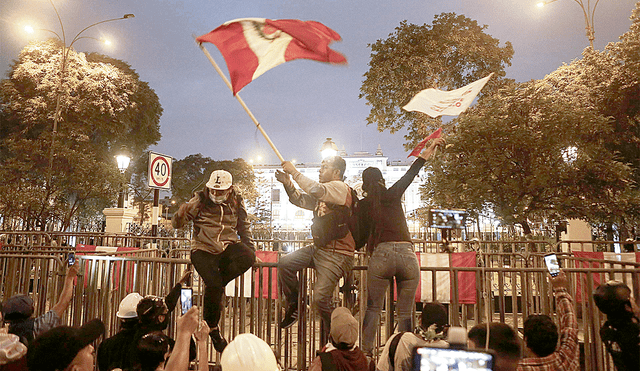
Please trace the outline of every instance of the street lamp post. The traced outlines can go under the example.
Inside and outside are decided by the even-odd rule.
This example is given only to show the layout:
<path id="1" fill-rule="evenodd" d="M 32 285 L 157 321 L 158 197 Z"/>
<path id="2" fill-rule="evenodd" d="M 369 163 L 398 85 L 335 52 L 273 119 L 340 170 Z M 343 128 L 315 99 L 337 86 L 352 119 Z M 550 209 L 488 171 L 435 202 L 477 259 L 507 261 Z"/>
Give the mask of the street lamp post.
<path id="1" fill-rule="evenodd" d="M 581 7 L 585 19 L 585 23 L 586 35 L 590 43 L 591 48 L 593 48 L 593 42 L 595 38 L 594 23 L 594 17 L 596 8 L 600 0 L 596 0 L 592 9 L 591 6 L 591 0 L 586 0 L 586 7 L 584 0 L 573 0 Z M 542 1 L 537 4 L 539 8 L 559 0 L 549 0 L 547 1 Z"/>
<path id="2" fill-rule="evenodd" d="M 127 169 L 129 165 L 131 159 L 128 155 L 126 149 L 124 145 L 119 154 L 114 157 L 116 157 L 117 165 L 119 170 L 123 176 Z M 117 208 L 124 208 L 125 185 L 124 181 L 121 185 L 118 199 L 118 203 Z"/>
<path id="3" fill-rule="evenodd" d="M 337 146 L 332 140 L 332 138 L 326 138 L 326 140 L 323 144 L 321 148 L 321 153 L 322 159 L 333 156 L 337 155 L 338 151 L 338 147 Z"/>
<path id="4" fill-rule="evenodd" d="M 62 43 L 62 57 L 56 94 L 56 102 L 54 114 L 54 118 L 50 151 L 49 162 L 49 182 L 51 178 L 53 170 L 53 160 L 54 146 L 58 123 L 59 123 L 61 114 L 61 100 L 63 88 L 63 83 L 66 70 L 69 53 L 75 42 L 81 39 L 86 38 L 96 39 L 89 36 L 80 36 L 87 30 L 100 24 L 124 19 L 135 18 L 134 14 L 125 14 L 123 17 L 104 20 L 92 24 L 84 28 L 74 36 L 69 45 L 67 45 L 67 41 L 63 23 L 53 0 L 49 0 L 55 12 L 58 19 L 61 31 L 61 35 L 52 30 L 42 29 L 42 30 L 53 33 Z"/>

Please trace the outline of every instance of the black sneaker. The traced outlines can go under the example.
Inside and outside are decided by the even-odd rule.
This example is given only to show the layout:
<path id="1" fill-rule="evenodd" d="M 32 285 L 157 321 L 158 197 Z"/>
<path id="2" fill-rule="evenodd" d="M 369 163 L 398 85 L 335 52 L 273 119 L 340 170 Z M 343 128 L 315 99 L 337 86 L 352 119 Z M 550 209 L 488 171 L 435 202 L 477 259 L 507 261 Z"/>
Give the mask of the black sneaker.
<path id="1" fill-rule="evenodd" d="M 217 328 L 210 331 L 209 335 L 212 341 L 214 347 L 217 352 L 222 353 L 228 343 L 227 340 L 223 338 L 218 328 Z"/>
<path id="2" fill-rule="evenodd" d="M 279 326 L 281 329 L 285 329 L 291 327 L 298 319 L 298 310 L 297 305 L 290 305 L 285 313 L 285 315 L 281 322 L 280 322 Z"/>

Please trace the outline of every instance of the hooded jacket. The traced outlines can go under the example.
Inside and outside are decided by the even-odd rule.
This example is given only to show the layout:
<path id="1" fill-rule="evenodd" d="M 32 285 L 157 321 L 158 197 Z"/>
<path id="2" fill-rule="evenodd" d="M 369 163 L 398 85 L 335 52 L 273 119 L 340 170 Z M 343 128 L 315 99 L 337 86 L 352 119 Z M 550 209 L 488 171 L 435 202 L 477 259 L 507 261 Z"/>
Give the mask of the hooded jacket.
<path id="1" fill-rule="evenodd" d="M 172 225 L 176 228 L 180 228 L 190 221 L 194 223 L 194 235 L 192 243 L 193 248 L 206 251 L 213 254 L 218 254 L 224 251 L 228 245 L 240 242 L 255 250 L 250 230 L 250 224 L 247 220 L 247 212 L 242 197 L 232 189 L 226 201 L 220 204 L 213 203 L 209 196 L 209 190 L 206 186 L 202 191 L 198 191 L 193 198 L 181 206 L 172 219 Z"/>

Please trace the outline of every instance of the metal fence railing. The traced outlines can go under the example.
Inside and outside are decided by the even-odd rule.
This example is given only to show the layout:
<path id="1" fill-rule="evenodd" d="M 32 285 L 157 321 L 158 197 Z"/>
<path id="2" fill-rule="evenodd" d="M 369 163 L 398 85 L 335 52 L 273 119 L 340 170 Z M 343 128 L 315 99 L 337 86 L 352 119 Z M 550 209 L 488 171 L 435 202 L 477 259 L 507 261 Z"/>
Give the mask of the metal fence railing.
<path id="1" fill-rule="evenodd" d="M 453 253 L 438 253 L 438 241 L 417 241 L 416 248 L 421 264 L 422 277 L 416 302 L 415 318 L 418 322 L 422 301 L 438 299 L 448 307 L 450 324 L 469 328 L 480 322 L 500 321 L 520 330 L 527 315 L 542 313 L 554 316 L 554 303 L 542 256 L 549 251 L 558 251 L 561 245 L 537 241 L 507 241 L 496 245 L 496 241 L 469 241 L 459 244 Z M 281 365 L 287 369 L 305 370 L 323 344 L 319 344 L 320 322 L 314 309 L 306 306 L 312 299 L 315 276 L 313 270 L 302 271 L 303 284 L 300 322 L 288 330 L 280 330 L 277 325 L 283 315 L 276 282 L 278 256 L 285 253 L 279 246 L 295 249 L 305 242 L 260 240 L 258 244 L 262 261 L 227 287 L 227 304 L 221 324 L 224 335 L 230 340 L 240 333 L 252 332 L 271 344 Z M 100 318 L 105 322 L 108 337 L 118 332 L 118 322 L 115 315 L 120 300 L 129 293 L 165 295 L 190 266 L 188 241 L 179 239 L 168 243 L 179 247 L 172 249 L 145 249 L 105 252 L 76 249 L 81 265 L 72 303 L 64 318 L 65 323 L 78 325 L 92 318 Z M 595 259 L 568 251 L 556 253 L 562 260 L 571 284 L 570 292 L 574 298 L 579 320 L 582 363 L 585 370 L 614 370 L 599 337 L 599 328 L 604 319 L 593 303 L 591 291 L 599 283 L 611 279 L 621 280 L 631 286 L 636 302 L 640 297 L 640 264 L 635 261 L 624 261 L 626 256 L 616 256 L 612 259 Z M 28 293 L 34 298 L 37 313 L 42 313 L 56 302 L 64 280 L 65 256 L 73 247 L 9 244 L 5 243 L 0 251 L 0 301 L 19 293 Z M 366 256 L 358 252 L 354 271 L 335 291 L 335 304 L 350 307 L 361 324 L 366 306 Z M 393 284 L 385 304 L 375 347 L 379 350 L 393 331 Z M 202 306 L 203 285 L 195 271 L 192 281 L 194 304 Z M 466 266 L 453 264 L 460 255 L 471 259 Z M 434 257 L 445 263 L 434 265 L 428 262 Z M 210 359 L 217 361 L 211 347 Z M 168 330 L 171 336 L 174 330 L 171 325 Z"/>

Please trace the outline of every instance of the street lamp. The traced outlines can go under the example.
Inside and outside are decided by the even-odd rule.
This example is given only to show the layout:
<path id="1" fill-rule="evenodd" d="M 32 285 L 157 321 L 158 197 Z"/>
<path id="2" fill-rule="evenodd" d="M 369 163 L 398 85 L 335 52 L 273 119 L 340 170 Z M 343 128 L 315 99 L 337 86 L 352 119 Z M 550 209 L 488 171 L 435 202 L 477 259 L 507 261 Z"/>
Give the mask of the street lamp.
<path id="1" fill-rule="evenodd" d="M 332 138 L 326 138 L 326 140 L 323 144 L 321 148 L 321 155 L 322 159 L 324 159 L 328 157 L 336 156 L 338 152 L 338 148 L 336 144 L 332 141 Z"/>
<path id="2" fill-rule="evenodd" d="M 586 35 L 590 43 L 591 48 L 593 48 L 593 42 L 595 38 L 594 23 L 594 17 L 596 8 L 600 0 L 596 0 L 592 9 L 591 6 L 591 0 L 587 0 L 586 8 L 583 0 L 573 0 L 581 7 L 585 19 L 585 23 Z M 541 8 L 544 6 L 559 0 L 548 0 L 546 1 L 541 1 L 536 5 Z"/>
<path id="3" fill-rule="evenodd" d="M 124 175 L 130 163 L 131 158 L 129 156 L 125 146 L 122 146 L 120 152 L 115 156 L 120 173 Z M 121 185 L 118 200 L 118 208 L 124 208 L 124 204 L 125 188 L 124 181 Z"/>
<path id="4" fill-rule="evenodd" d="M 67 46 L 67 41 L 63 23 L 53 0 L 49 0 L 57 16 L 61 30 L 62 37 L 54 31 L 46 29 L 42 29 L 42 30 L 53 33 L 62 43 L 62 57 L 56 96 L 56 102 L 54 114 L 54 119 L 50 152 L 49 167 L 49 181 L 53 171 L 53 158 L 55 137 L 57 132 L 57 127 L 60 120 L 61 104 L 61 100 L 64 77 L 66 70 L 69 53 L 75 42 L 84 38 L 94 38 L 87 36 L 81 36 L 85 31 L 100 24 L 124 19 L 135 18 L 134 14 L 125 14 L 123 17 L 104 20 L 92 24 L 84 28 L 74 36 L 70 43 Z M 32 32 L 34 30 L 30 28 Z"/>

